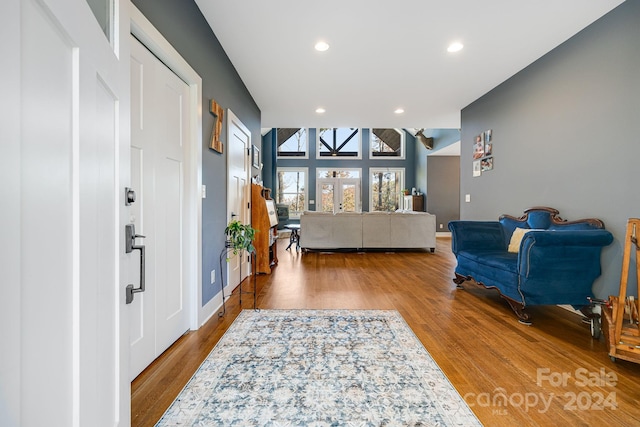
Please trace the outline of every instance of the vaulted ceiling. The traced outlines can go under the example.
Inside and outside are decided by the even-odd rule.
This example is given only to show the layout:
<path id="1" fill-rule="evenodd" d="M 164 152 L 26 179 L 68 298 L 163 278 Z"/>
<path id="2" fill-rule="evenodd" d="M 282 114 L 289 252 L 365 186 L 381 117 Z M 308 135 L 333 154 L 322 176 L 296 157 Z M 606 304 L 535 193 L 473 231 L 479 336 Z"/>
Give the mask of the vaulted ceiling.
<path id="1" fill-rule="evenodd" d="M 461 109 L 568 39 L 622 2 L 618 0 L 418 0 L 326 0 L 317 2 L 298 0 L 195 0 L 262 112 L 262 127 L 340 127 L 459 128 Z M 463 43 L 465 48 L 455 53 L 447 53 L 447 47 L 454 41 Z M 331 47 L 322 53 L 314 49 L 315 42 L 325 40 Z M 326 113 L 315 113 L 318 107 L 324 108 Z M 393 113 L 398 108 L 405 110 L 402 114 Z"/>

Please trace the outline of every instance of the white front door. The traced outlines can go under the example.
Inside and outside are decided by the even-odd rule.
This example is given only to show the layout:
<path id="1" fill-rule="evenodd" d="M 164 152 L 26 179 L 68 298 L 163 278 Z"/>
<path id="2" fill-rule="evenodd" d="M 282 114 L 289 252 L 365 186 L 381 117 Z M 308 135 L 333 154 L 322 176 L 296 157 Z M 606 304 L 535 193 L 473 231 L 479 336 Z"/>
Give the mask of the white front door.
<path id="1" fill-rule="evenodd" d="M 317 181 L 317 195 L 319 195 L 319 205 L 318 210 L 324 212 L 331 212 L 335 213 L 342 212 L 361 212 L 361 202 L 360 179 L 356 178 L 319 178 Z"/>
<path id="2" fill-rule="evenodd" d="M 188 282 L 185 277 L 188 267 L 184 239 L 185 229 L 184 188 L 185 159 L 189 150 L 189 87 L 137 40 L 131 35 L 131 185 L 137 194 L 137 200 L 131 204 L 132 208 L 130 222 L 135 225 L 135 233 L 146 236 L 135 243 L 145 245 L 145 292 L 135 293 L 131 306 L 130 330 L 131 354 L 130 377 L 134 378 L 185 332 L 189 328 L 188 305 Z M 130 264 L 130 273 L 135 287 L 139 287 L 141 265 L 138 251 Z"/>
<path id="3" fill-rule="evenodd" d="M 227 110 L 228 140 L 228 216 L 229 220 L 236 219 L 247 225 L 251 222 L 251 212 L 249 207 L 250 195 L 250 159 L 249 155 L 251 144 L 251 134 L 247 127 L 235 116 L 231 110 Z M 234 289 L 249 273 L 249 265 L 246 254 L 234 256 L 231 252 L 227 271 L 228 282 L 230 289 Z"/>
<path id="4" fill-rule="evenodd" d="M 120 266 L 126 259 L 123 246 L 124 238 L 120 223 L 126 211 L 123 203 L 124 187 L 129 177 L 129 86 L 129 64 L 128 41 L 122 39 L 129 31 L 129 2 L 124 0 L 91 1 L 97 5 L 95 16 L 85 0 L 20 0 L 3 0 L 2 14 L 9 12 L 13 33 L 3 33 L 2 42 L 20 46 L 20 62 L 5 65 L 20 68 L 19 80 L 4 83 L 21 87 L 20 103 L 13 107 L 20 110 L 20 183 L 20 200 L 14 201 L 20 208 L 20 241 L 9 261 L 20 266 L 21 276 L 16 288 L 21 344 L 18 349 L 3 347 L 9 361 L 18 352 L 21 373 L 12 406 L 9 425 L 32 426 L 117 426 L 129 424 L 128 348 L 122 348 L 122 326 L 128 322 Z"/>

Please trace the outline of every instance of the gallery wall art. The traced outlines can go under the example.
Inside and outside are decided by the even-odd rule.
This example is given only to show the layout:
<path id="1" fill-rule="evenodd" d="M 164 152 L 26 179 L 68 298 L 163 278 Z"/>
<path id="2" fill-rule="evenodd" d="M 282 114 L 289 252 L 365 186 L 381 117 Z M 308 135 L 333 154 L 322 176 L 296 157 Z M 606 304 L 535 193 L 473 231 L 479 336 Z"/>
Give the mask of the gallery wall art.
<path id="1" fill-rule="evenodd" d="M 476 136 L 473 147 L 473 177 L 478 177 L 482 175 L 482 173 L 493 170 L 494 161 L 493 154 L 493 139 L 492 135 L 493 133 L 491 129 L 489 129 Z"/>

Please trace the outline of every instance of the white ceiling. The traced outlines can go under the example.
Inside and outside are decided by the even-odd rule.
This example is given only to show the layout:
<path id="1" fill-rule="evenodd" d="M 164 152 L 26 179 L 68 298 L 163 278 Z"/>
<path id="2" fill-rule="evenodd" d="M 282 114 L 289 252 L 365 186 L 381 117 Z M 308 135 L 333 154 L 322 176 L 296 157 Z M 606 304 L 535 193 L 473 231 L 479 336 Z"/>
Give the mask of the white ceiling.
<path id="1" fill-rule="evenodd" d="M 262 112 L 262 127 L 343 127 L 460 128 L 460 110 L 502 82 L 539 58 L 621 3 L 621 0 L 340 0 L 309 1 L 299 0 L 195 0 Z M 452 41 L 460 41 L 466 47 L 456 54 L 447 53 L 446 48 Z M 320 40 L 328 41 L 330 49 L 322 53 L 314 50 L 314 44 Z M 393 110 L 400 107 L 406 111 L 397 116 Z M 314 112 L 320 106 L 327 110 L 321 115 Z"/>

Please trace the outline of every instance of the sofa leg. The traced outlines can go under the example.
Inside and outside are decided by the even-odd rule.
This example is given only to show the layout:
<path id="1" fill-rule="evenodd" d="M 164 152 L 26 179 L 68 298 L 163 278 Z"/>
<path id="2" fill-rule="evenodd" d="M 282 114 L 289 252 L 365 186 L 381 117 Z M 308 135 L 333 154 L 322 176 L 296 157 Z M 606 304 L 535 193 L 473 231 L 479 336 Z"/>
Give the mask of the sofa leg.
<path id="1" fill-rule="evenodd" d="M 532 325 L 532 323 L 530 315 L 524 311 L 524 307 L 522 303 L 516 301 L 502 295 L 501 295 L 508 303 L 517 316 L 520 323 L 528 326 Z"/>
<path id="2" fill-rule="evenodd" d="M 464 289 L 464 287 L 462 285 L 462 283 L 470 279 L 457 273 L 455 273 L 455 278 L 452 279 L 455 284 L 457 289 Z"/>

